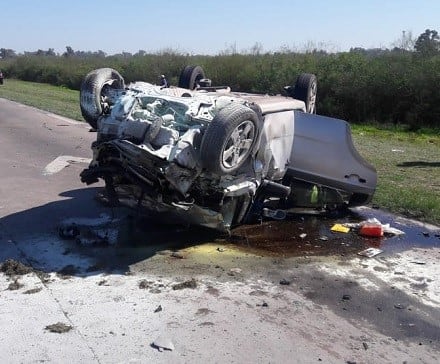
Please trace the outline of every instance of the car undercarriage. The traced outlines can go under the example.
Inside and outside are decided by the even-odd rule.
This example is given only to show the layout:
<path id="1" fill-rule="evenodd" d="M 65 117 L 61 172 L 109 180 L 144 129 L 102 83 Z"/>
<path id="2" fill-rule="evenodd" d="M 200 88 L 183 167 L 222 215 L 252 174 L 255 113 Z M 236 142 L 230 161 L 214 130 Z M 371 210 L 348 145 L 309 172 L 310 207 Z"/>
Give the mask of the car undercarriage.
<path id="1" fill-rule="evenodd" d="M 285 88 L 286 95 L 277 96 L 233 92 L 227 87 L 212 87 L 200 66 L 188 66 L 182 71 L 179 86 L 166 88 L 143 82 L 136 82 L 126 86 L 123 78 L 117 71 L 107 68 L 92 71 L 85 78 L 81 88 L 81 110 L 84 117 L 97 132 L 97 139 L 92 145 L 93 161 L 81 174 L 82 181 L 90 185 L 102 178 L 105 182 L 107 199 L 112 203 L 122 203 L 150 215 L 161 216 L 166 220 L 198 225 L 226 231 L 239 224 L 255 222 L 263 218 L 282 219 L 299 209 L 321 212 L 365 204 L 371 200 L 376 186 L 376 171 L 357 152 L 353 145 L 349 126 L 345 121 L 316 115 L 316 76 L 308 74 L 299 75 L 295 86 Z"/>

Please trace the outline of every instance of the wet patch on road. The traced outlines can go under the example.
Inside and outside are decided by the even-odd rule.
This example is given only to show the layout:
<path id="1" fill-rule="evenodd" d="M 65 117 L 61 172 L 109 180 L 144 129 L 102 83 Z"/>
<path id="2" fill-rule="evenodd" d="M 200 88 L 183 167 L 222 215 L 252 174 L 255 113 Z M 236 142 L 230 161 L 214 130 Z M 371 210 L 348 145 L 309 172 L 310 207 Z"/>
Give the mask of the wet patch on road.
<path id="1" fill-rule="evenodd" d="M 432 228 L 427 228 L 407 220 L 402 220 L 378 210 L 364 209 L 344 216 L 334 218 L 312 215 L 295 215 L 283 221 L 264 221 L 260 224 L 240 226 L 232 230 L 229 236 L 212 230 L 199 227 L 164 224 L 127 214 L 113 219 L 103 216 L 98 219 L 88 221 L 72 218 L 63 222 L 60 236 L 64 239 L 64 251 L 66 255 L 88 257 L 91 261 L 88 267 L 76 266 L 76 270 L 64 275 L 73 275 L 124 272 L 130 271 L 132 266 L 148 262 L 147 266 L 152 269 L 164 264 L 168 266 L 182 267 L 194 264 L 203 264 L 212 268 L 218 266 L 217 275 L 226 273 L 232 276 L 241 277 L 240 273 L 234 272 L 234 259 L 257 257 L 265 257 L 269 259 L 279 259 L 299 257 L 303 258 L 325 256 L 353 257 L 366 249 L 377 249 L 382 255 L 393 254 L 416 247 L 436 246 L 440 243 L 439 232 Z M 387 223 L 402 230 L 405 234 L 398 236 L 387 235 L 374 238 L 361 236 L 357 229 L 352 228 L 346 233 L 331 230 L 335 224 L 358 223 L 366 220 L 374 216 L 383 223 Z M 57 273 L 66 266 L 56 269 Z M 93 238 L 84 239 L 86 235 Z M 82 263 L 88 264 L 84 258 Z"/>
<path id="2" fill-rule="evenodd" d="M 87 219 L 80 217 L 62 221 L 57 228 L 58 235 L 54 232 L 45 236 L 25 237 L 14 243 L 27 258 L 32 268 L 18 263 L 13 267 L 11 262 L 5 261 L 0 267 L 7 275 L 12 274 L 41 271 L 58 273 L 59 277 L 86 276 L 104 273 L 125 273 L 137 268 L 168 270 L 183 268 L 188 270 L 190 275 L 195 271 L 209 268 L 215 277 L 226 275 L 240 279 L 244 272 L 237 272 L 244 259 L 249 262 L 253 259 L 281 260 L 278 264 L 283 264 L 285 258 L 301 258 L 305 264 L 310 257 L 338 256 L 349 260 L 367 248 L 379 249 L 381 256 L 391 255 L 417 247 L 429 248 L 440 245 L 440 230 L 434 226 L 423 225 L 372 209 L 362 209 L 341 217 L 329 217 L 310 215 L 295 215 L 281 221 L 264 221 L 260 224 L 240 226 L 232 230 L 230 236 L 208 229 L 176 225 L 162 224 L 155 221 L 134 217 L 125 210 L 118 210 L 117 214 L 101 215 L 97 218 Z M 358 223 L 373 217 L 405 232 L 403 235 L 372 238 L 361 236 L 358 230 L 352 228 L 346 233 L 331 230 L 335 224 Z"/>
<path id="3" fill-rule="evenodd" d="M 433 226 L 423 225 L 410 220 L 397 217 L 378 210 L 363 209 L 358 212 L 354 212 L 342 218 L 333 219 L 321 216 L 296 216 L 288 220 L 280 221 L 266 221 L 258 225 L 245 225 L 232 230 L 232 236 L 227 240 L 239 248 L 256 254 L 287 257 L 300 256 L 313 256 L 332 255 L 347 256 L 356 254 L 368 248 L 376 248 L 385 253 L 395 253 L 417 247 L 429 248 L 440 245 L 440 229 Z M 350 224 L 365 221 L 374 217 L 382 223 L 401 229 L 405 233 L 399 236 L 387 235 L 380 237 L 369 237 L 361 236 L 357 230 L 352 228 L 348 233 L 331 231 L 331 228 L 336 224 Z"/>

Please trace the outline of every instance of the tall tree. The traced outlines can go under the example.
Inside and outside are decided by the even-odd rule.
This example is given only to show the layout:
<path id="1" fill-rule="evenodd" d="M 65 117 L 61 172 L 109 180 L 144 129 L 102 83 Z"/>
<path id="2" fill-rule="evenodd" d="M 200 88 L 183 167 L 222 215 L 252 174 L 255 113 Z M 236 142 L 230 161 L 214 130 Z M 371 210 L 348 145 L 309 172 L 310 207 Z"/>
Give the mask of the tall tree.
<path id="1" fill-rule="evenodd" d="M 418 53 L 425 55 L 432 55 L 440 53 L 440 37 L 437 31 L 435 30 L 426 29 L 424 33 L 419 36 L 415 43 L 414 48 Z"/>
<path id="2" fill-rule="evenodd" d="M 66 52 L 63 53 L 63 56 L 66 57 L 71 57 L 75 55 L 75 53 L 72 47 L 70 46 L 66 46 Z"/>
<path id="3" fill-rule="evenodd" d="M 15 51 L 11 49 L 1 48 L 0 51 L 0 57 L 1 59 L 10 58 L 16 57 L 16 53 Z"/>

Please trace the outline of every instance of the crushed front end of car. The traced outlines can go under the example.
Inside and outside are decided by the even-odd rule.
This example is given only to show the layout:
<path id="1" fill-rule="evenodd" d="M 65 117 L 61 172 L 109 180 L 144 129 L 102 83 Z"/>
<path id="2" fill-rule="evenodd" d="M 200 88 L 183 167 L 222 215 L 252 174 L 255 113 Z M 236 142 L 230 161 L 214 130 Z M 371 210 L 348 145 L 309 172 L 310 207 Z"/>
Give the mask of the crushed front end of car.
<path id="1" fill-rule="evenodd" d="M 134 83 L 127 89 L 115 90 L 107 97 L 112 109 L 98 118 L 97 125 L 97 139 L 92 145 L 93 159 L 89 167 L 81 173 L 81 180 L 89 185 L 101 178 L 105 181 L 108 198 L 147 211 L 164 214 L 168 220 L 176 219 L 192 224 L 201 225 L 226 231 L 236 221 L 241 221 L 259 183 L 253 168 L 244 165 L 256 144 L 259 137 L 259 118 L 246 101 L 229 96 L 213 96 L 208 94 L 188 97 L 176 96 L 176 92 L 188 94 L 188 90 L 174 89 L 163 90 L 156 86 L 146 83 Z M 202 138 L 213 119 L 225 123 L 233 116 L 241 119 L 227 147 L 229 156 L 221 156 L 226 166 L 225 173 L 216 173 L 218 166 L 214 165 L 219 158 L 209 141 Z M 246 113 L 254 117 L 253 121 L 242 120 Z M 213 139 L 221 138 L 221 131 L 217 134 L 209 133 Z"/>

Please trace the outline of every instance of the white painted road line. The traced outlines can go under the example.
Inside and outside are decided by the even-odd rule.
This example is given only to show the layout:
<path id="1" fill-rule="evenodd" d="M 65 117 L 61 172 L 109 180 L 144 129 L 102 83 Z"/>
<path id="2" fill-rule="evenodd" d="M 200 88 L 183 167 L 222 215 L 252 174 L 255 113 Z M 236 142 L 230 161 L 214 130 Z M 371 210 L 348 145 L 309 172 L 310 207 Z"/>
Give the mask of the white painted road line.
<path id="1" fill-rule="evenodd" d="M 87 164 L 91 162 L 91 158 L 86 158 L 70 156 L 59 156 L 51 162 L 45 167 L 43 171 L 43 175 L 51 175 L 59 172 L 63 169 L 71 164 L 78 163 L 83 163 Z"/>

